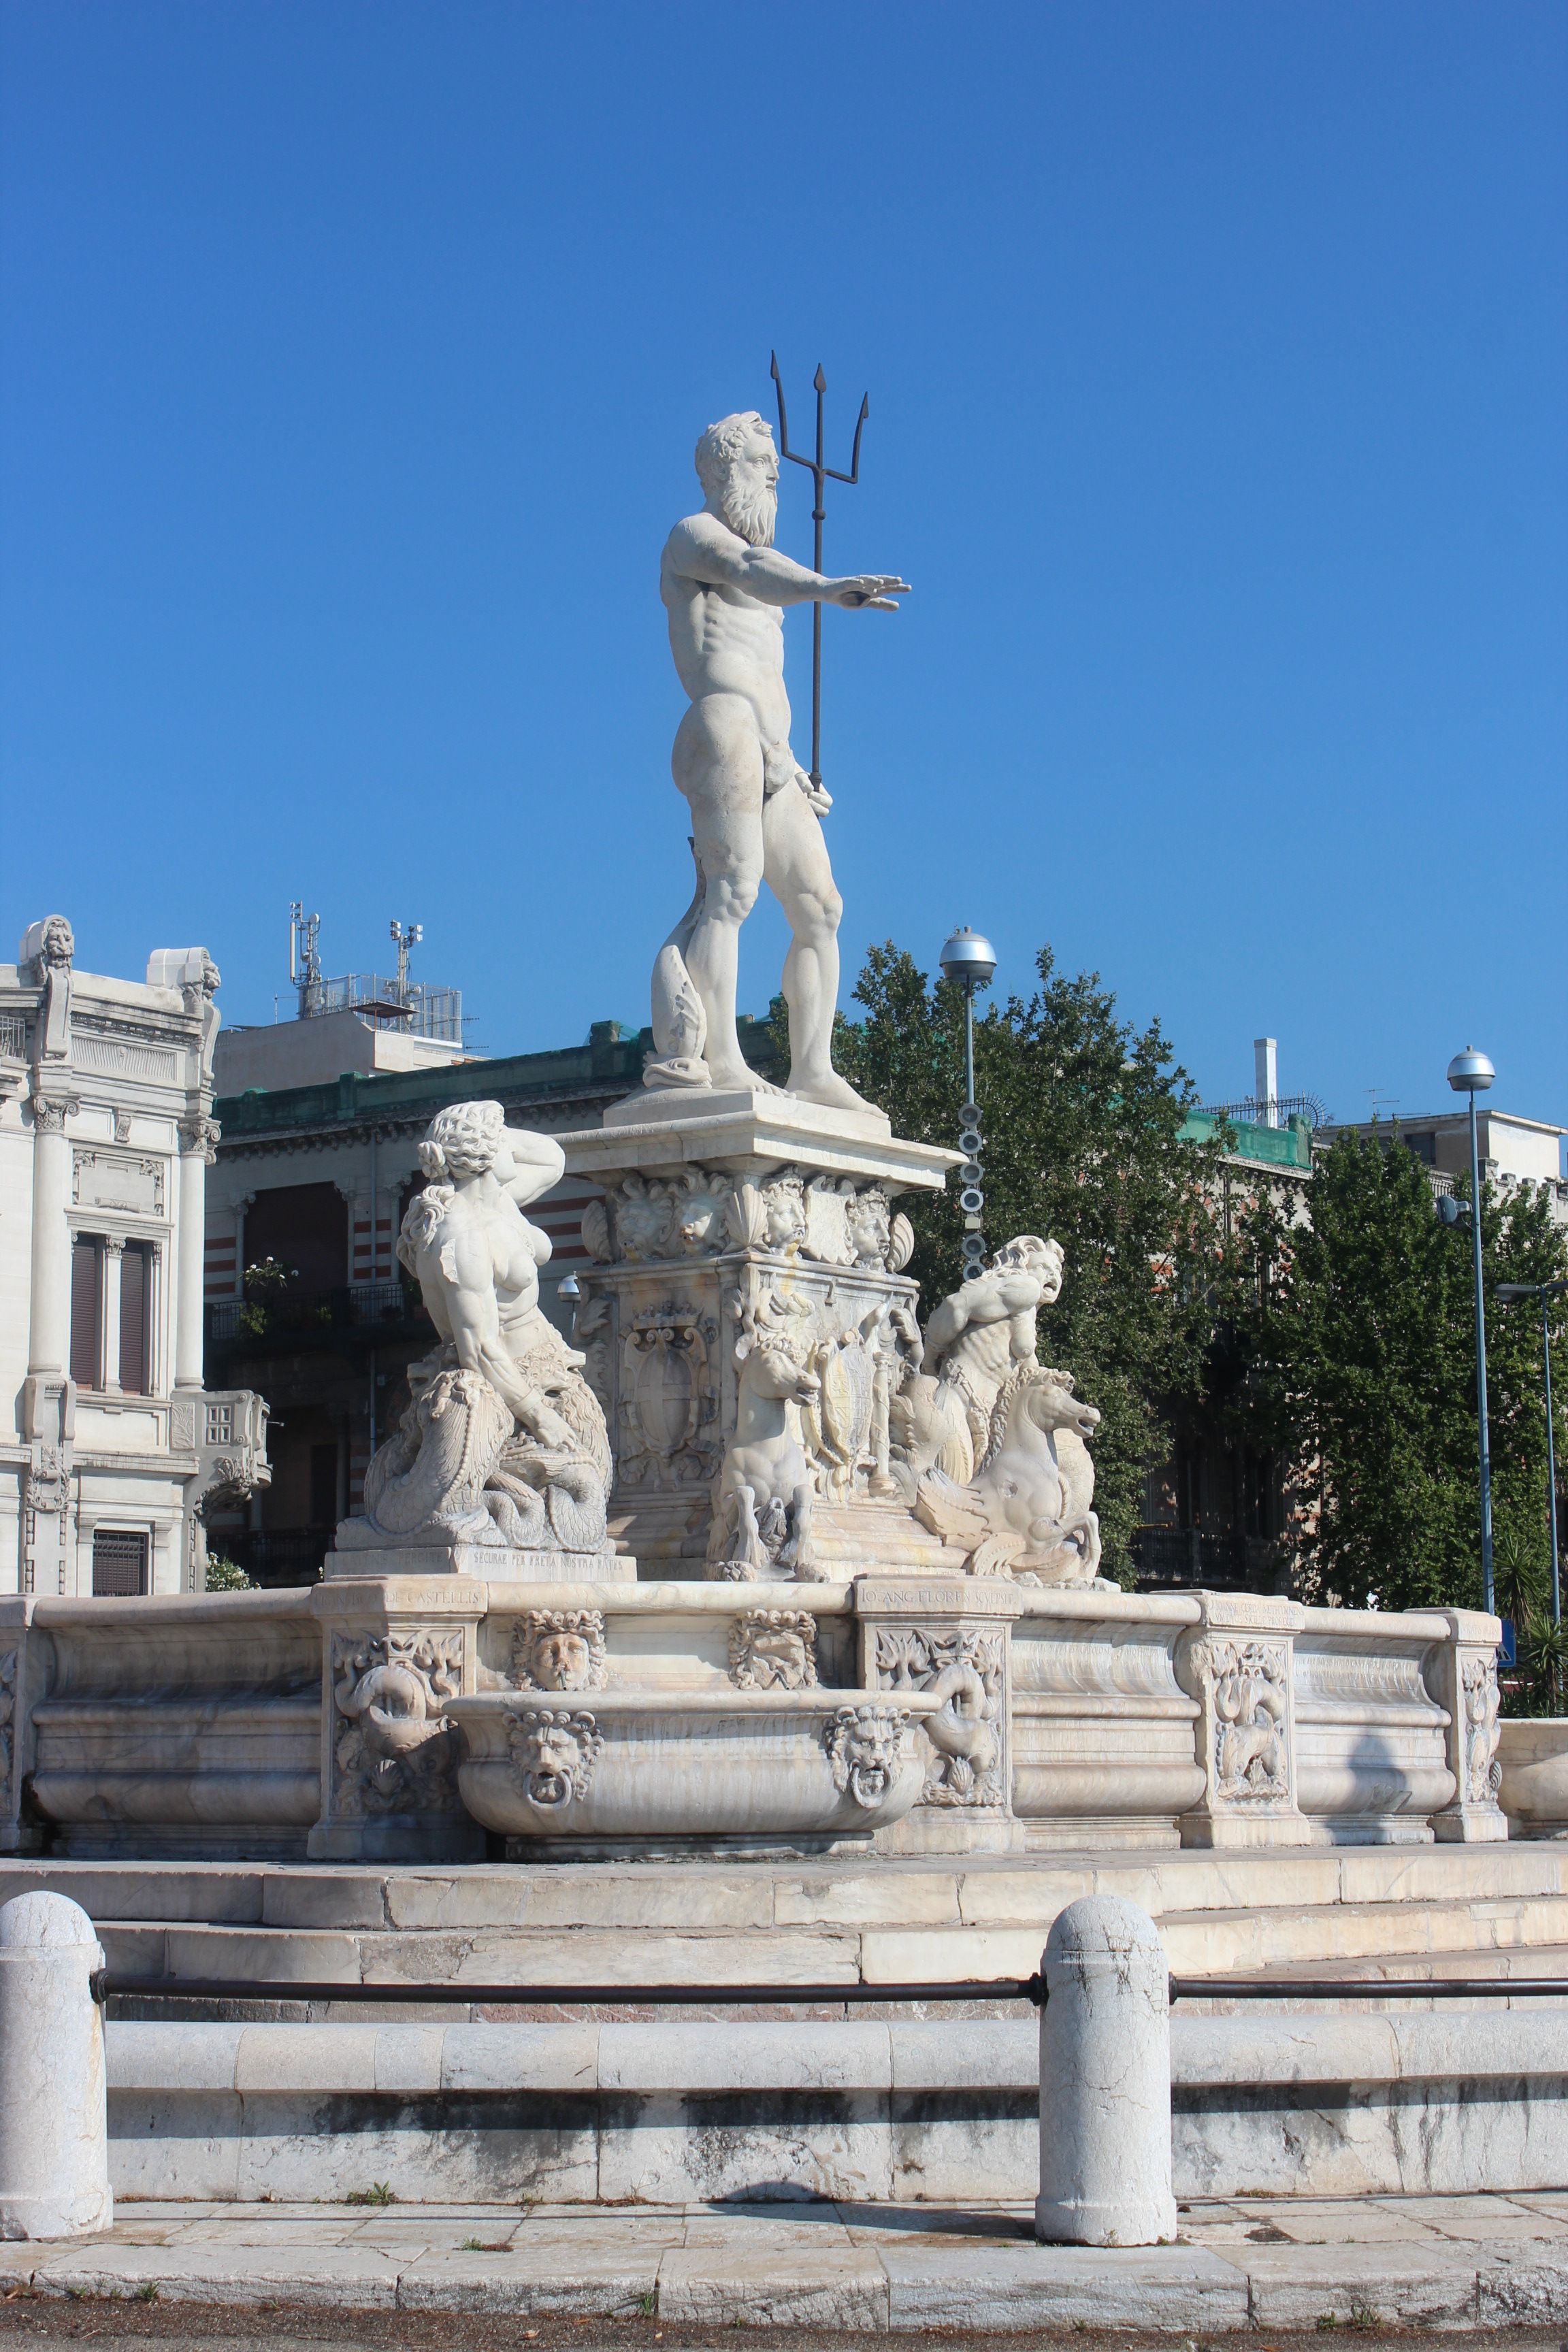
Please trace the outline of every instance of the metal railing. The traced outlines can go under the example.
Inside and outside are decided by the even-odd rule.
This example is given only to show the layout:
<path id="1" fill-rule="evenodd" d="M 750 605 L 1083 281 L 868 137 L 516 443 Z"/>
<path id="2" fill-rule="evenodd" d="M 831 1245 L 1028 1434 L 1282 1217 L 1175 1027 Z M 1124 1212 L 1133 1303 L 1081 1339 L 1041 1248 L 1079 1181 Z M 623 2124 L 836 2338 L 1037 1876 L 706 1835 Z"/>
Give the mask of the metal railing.
<path id="1" fill-rule="evenodd" d="M 18 1013 L 0 1013 L 0 1055 L 21 1060 L 27 1058 L 27 1024 L 26 1016 Z"/>
<path id="2" fill-rule="evenodd" d="M 401 1325 L 425 1316 L 421 1301 L 397 1278 L 382 1278 L 323 1290 L 275 1293 L 264 1298 L 230 1297 L 208 1301 L 205 1308 L 207 1339 L 214 1343 L 227 1343 L 245 1336 L 255 1340 L 306 1338 L 392 1323 Z"/>
<path id="3" fill-rule="evenodd" d="M 689 1985 L 471 1984 L 447 1980 L 435 1984 L 354 1980 L 344 1982 L 136 1976 L 108 1969 L 90 1978 L 95 2000 L 117 1998 L 440 2003 L 562 2006 L 761 2004 L 961 2000 L 981 1998 L 1043 2002 L 1046 1994 L 1039 1974 L 1022 1979 L 837 1984 Z"/>
<path id="4" fill-rule="evenodd" d="M 703 1984 L 478 1984 L 447 1980 L 433 1984 L 356 1979 L 344 1982 L 134 1975 L 111 1969 L 94 1972 L 89 1981 L 96 2001 L 118 1998 L 344 2002 L 392 2002 L 492 2006 L 683 2006 L 834 2003 L 943 2002 L 984 1999 L 1045 2004 L 1048 1991 L 1039 1971 L 1025 1979 L 835 1983 Z M 1201 1998 L 1271 1999 L 1464 1998 L 1509 1995 L 1568 1998 L 1568 1977 L 1322 1979 L 1284 1972 L 1262 1978 L 1170 1976 L 1170 2000 Z"/>
<path id="5" fill-rule="evenodd" d="M 1230 1102 L 1197 1106 L 1201 1116 L 1244 1123 L 1284 1128 L 1292 1118 L 1303 1118 L 1313 1129 L 1329 1124 L 1329 1113 L 1321 1099 L 1314 1095 L 1304 1093 L 1274 1097 L 1272 1104 L 1251 1097 Z"/>
<path id="6" fill-rule="evenodd" d="M 302 1527 L 254 1529 L 214 1530 L 209 1537 L 210 1548 L 234 1561 L 258 1588 L 293 1587 L 320 1581 L 325 1557 L 333 1543 L 334 1524 L 314 1524 Z"/>

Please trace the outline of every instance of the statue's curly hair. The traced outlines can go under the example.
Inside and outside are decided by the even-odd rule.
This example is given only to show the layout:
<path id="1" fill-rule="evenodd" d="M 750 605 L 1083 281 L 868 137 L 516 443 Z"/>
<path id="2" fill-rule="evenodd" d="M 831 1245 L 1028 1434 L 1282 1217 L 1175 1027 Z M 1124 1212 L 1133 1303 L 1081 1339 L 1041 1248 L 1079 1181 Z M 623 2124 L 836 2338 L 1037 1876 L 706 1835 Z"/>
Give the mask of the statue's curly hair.
<path id="1" fill-rule="evenodd" d="M 502 1105 L 494 1101 L 474 1101 L 448 1107 L 437 1115 L 419 1147 L 420 1166 L 430 1181 L 460 1181 L 485 1172 L 492 1166 L 500 1149 L 505 1114 Z"/>

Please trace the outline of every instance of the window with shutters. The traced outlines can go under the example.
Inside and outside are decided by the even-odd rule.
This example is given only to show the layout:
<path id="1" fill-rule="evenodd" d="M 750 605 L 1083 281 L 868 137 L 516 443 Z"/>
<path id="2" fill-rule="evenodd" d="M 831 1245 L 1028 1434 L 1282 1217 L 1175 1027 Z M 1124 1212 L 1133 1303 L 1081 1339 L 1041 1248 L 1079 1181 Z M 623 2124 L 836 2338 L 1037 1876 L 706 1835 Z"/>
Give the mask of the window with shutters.
<path id="1" fill-rule="evenodd" d="M 94 1530 L 92 1548 L 93 1590 L 94 1597 L 137 1597 L 147 1593 L 150 1543 L 147 1532 L 102 1528 Z"/>
<path id="2" fill-rule="evenodd" d="M 151 1385 L 151 1326 L 152 1249 L 147 1243 L 127 1242 L 121 1258 L 120 1385 L 126 1393 L 147 1394 Z"/>
<path id="3" fill-rule="evenodd" d="M 101 1384 L 102 1286 L 103 1243 L 100 1237 L 78 1234 L 73 1241 L 71 1262 L 70 1376 L 79 1386 L 95 1390 Z"/>

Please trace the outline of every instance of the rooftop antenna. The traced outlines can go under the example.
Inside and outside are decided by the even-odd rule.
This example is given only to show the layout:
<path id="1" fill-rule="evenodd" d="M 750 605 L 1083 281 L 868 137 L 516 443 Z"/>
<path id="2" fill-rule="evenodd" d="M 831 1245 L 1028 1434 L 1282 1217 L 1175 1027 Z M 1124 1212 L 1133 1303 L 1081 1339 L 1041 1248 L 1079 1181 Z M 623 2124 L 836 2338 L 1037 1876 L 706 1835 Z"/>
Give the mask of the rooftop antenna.
<path id="1" fill-rule="evenodd" d="M 409 996 L 409 961 L 412 950 L 423 941 L 423 925 L 414 921 L 405 926 L 394 918 L 390 925 L 390 936 L 397 949 L 397 995 L 400 1003 L 406 1003 Z"/>
<path id="2" fill-rule="evenodd" d="M 319 913 L 304 914 L 303 901 L 294 901 L 289 906 L 289 979 L 299 989 L 299 1015 L 302 1018 L 313 1016 L 323 1009 L 322 975 L 318 944 L 321 919 Z"/>
<path id="3" fill-rule="evenodd" d="M 864 396 L 855 428 L 850 470 L 847 473 L 829 467 L 825 461 L 825 397 L 827 379 L 820 363 L 813 380 L 816 399 L 815 458 L 795 451 L 790 446 L 784 394 L 776 352 L 771 354 L 770 373 L 775 386 L 779 421 L 781 456 L 812 471 L 816 496 L 814 509 L 814 570 L 820 574 L 823 569 L 823 528 L 826 518 L 825 484 L 828 478 L 852 487 L 858 483 L 861 436 L 868 414 L 868 395 Z M 821 787 L 820 744 L 822 604 L 813 600 L 813 695 L 811 782 Z"/>

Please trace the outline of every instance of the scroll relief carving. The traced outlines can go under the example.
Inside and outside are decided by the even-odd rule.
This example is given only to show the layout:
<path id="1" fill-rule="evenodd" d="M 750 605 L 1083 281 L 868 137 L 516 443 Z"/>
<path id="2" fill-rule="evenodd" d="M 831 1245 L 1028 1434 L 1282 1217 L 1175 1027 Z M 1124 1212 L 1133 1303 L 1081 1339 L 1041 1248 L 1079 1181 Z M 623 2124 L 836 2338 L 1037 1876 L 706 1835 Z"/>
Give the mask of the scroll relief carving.
<path id="1" fill-rule="evenodd" d="M 1494 1756 L 1500 1738 L 1499 1689 L 1495 1654 L 1475 1654 L 1462 1660 L 1460 1677 L 1464 1728 L 1465 1782 L 1467 1801 L 1473 1804 L 1495 1804 L 1501 1780 L 1501 1767 Z"/>
<path id="2" fill-rule="evenodd" d="M 899 1300 L 843 1300 L 831 1281 L 822 1289 L 774 1290 L 765 1278 L 756 1290 L 736 1293 L 728 1308 L 736 1324 L 737 1409 L 735 1432 L 718 1478 L 709 1562 L 731 1580 L 817 1578 L 811 1528 L 817 1501 L 838 1507 L 862 1496 L 899 1497 L 889 1475 L 889 1405 L 904 1370 L 903 1347 L 920 1337 L 910 1310 Z"/>
<path id="3" fill-rule="evenodd" d="M 508 1742 L 513 1772 L 523 1795 L 530 1802 L 546 1811 L 560 1811 L 585 1797 L 604 1738 L 591 1712 L 563 1707 L 529 1709 L 509 1717 Z"/>
<path id="4" fill-rule="evenodd" d="M 740 1688 L 796 1690 L 818 1685 L 816 1660 L 816 1620 L 807 1610 L 755 1609 L 731 1621 L 729 1638 L 730 1678 Z"/>
<path id="5" fill-rule="evenodd" d="M 621 1479 L 629 1486 L 663 1488 L 705 1484 L 713 1477 L 721 1452 L 715 1425 L 719 1403 L 715 1354 L 719 1324 L 684 1302 L 671 1299 L 634 1315 L 623 1345 L 620 1405 L 623 1431 L 619 1466 Z"/>
<path id="6" fill-rule="evenodd" d="M 1288 1743 L 1289 1664 L 1285 1645 L 1263 1641 L 1210 1641 L 1194 1645 L 1193 1664 L 1204 1681 L 1213 1715 L 1212 1775 L 1214 1798 L 1229 1801 L 1288 1799 L 1291 1790 Z"/>
<path id="7" fill-rule="evenodd" d="M 24 1506 L 28 1512 L 53 1515 L 65 1511 L 68 1500 L 69 1480 L 64 1454 L 60 1447 L 36 1440 L 25 1472 Z"/>
<path id="8" fill-rule="evenodd" d="M 344 1723 L 333 1744 L 339 1780 L 335 1807 L 340 1814 L 358 1816 L 450 1811 L 457 1803 L 454 1776 L 457 1742 L 443 1706 L 461 1692 L 464 1632 L 425 1629 L 362 1635 L 335 1633 L 331 1647 L 334 1709 Z"/>
<path id="9" fill-rule="evenodd" d="M 557 1611 L 530 1611 L 512 1629 L 512 1681 L 518 1688 L 553 1692 L 566 1692 L 605 1689 L 608 1680 L 605 1612 L 595 1608 Z"/>
<path id="10" fill-rule="evenodd" d="M 584 1207 L 582 1237 L 591 1258 L 602 1265 L 655 1263 L 714 1257 L 726 1251 L 755 1248 L 825 1265 L 901 1271 L 912 1254 L 914 1235 L 907 1216 L 893 1213 L 882 1187 L 790 1167 L 758 1184 L 696 1168 L 673 1180 L 630 1174 Z"/>
<path id="11" fill-rule="evenodd" d="M 879 1689 L 920 1690 L 941 1698 L 942 1706 L 923 1719 L 922 1727 L 934 1751 L 920 1802 L 942 1806 L 1000 1806 L 1005 1799 L 1002 1727 L 1006 1637 L 1002 1629 L 933 1631 L 882 1627 L 876 1631 L 874 1664 Z"/>
<path id="12" fill-rule="evenodd" d="M 868 1811 L 885 1802 L 905 1750 L 910 1719 L 907 1710 L 873 1703 L 839 1707 L 823 1733 L 835 1788 Z"/>

